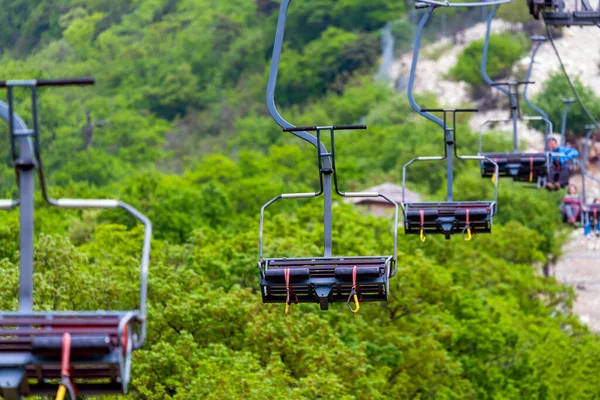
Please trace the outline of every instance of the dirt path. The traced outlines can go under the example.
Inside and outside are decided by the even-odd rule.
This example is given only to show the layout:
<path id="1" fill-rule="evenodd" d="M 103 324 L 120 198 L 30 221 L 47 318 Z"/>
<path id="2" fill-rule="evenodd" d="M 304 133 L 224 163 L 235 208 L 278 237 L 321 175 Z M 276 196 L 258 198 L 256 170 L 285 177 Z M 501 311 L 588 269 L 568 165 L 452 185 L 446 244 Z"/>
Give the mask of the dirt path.
<path id="1" fill-rule="evenodd" d="M 579 316 L 582 321 L 586 323 L 594 330 L 600 333 L 600 238 L 594 237 L 588 240 L 584 238 L 582 230 L 573 231 L 571 242 L 565 248 L 565 254 L 555 268 L 554 273 L 556 278 L 560 281 L 573 286 L 577 293 L 577 298 L 574 305 L 573 310 Z"/>

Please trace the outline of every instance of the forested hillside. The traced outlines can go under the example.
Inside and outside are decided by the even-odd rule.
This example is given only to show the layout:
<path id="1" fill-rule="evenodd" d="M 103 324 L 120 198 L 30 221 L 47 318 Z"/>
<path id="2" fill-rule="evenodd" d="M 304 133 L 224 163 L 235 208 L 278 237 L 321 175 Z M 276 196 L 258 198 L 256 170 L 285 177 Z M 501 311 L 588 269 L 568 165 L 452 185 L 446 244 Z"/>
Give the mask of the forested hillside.
<path id="1" fill-rule="evenodd" d="M 52 194 L 57 197 L 117 197 L 146 212 L 155 226 L 150 274 L 148 342 L 134 357 L 129 399 L 317 399 L 586 399 L 599 398 L 600 340 L 572 315 L 573 290 L 539 274 L 539 267 L 559 256 L 564 237 L 556 210 L 558 195 L 529 190 L 502 181 L 493 236 L 475 236 L 471 242 L 430 237 L 426 243 L 399 233 L 398 273 L 391 283 L 388 304 L 364 304 L 355 316 L 341 303 L 322 313 L 315 304 L 293 306 L 288 316 L 281 306 L 263 305 L 258 290 L 258 219 L 260 206 L 279 193 L 314 190 L 319 186 L 315 149 L 285 133 L 268 117 L 264 96 L 279 2 L 272 0 L 140 0 L 123 2 L 68 0 L 0 0 L 0 79 L 95 76 L 96 87 L 40 89 L 43 159 Z M 368 131 L 340 132 L 336 139 L 341 190 L 359 190 L 387 181 L 399 183 L 402 166 L 414 156 L 443 154 L 442 134 L 435 126 L 415 116 L 404 97 L 373 81 L 380 50 L 378 28 L 405 12 L 403 2 L 389 0 L 298 0 L 291 6 L 276 101 L 287 119 L 299 125 L 367 123 Z M 137 307 L 138 265 L 143 229 L 117 211 L 62 211 L 45 207 L 39 196 L 36 220 L 35 308 L 42 310 L 97 309 L 128 309 Z M 265 227 L 266 256 L 320 256 L 322 249 L 321 203 L 317 201 L 286 200 L 269 210 Z M 391 254 L 392 222 L 340 201 L 334 204 L 334 253 L 342 255 Z M 18 287 L 18 212 L 9 212 L 0 219 L 0 309 L 16 310 Z M 455 191 L 459 200 L 493 198 L 493 183 L 480 179 L 476 162 L 458 163 Z M 442 198 L 445 186 L 443 165 L 416 165 L 409 170 L 408 185 L 430 199 Z M 9 157 L 8 134 L 3 126 L 0 145 L 5 151 L 0 173 L 0 193 L 5 196 L 17 196 L 14 173 Z M 476 136 L 461 119 L 458 141 L 460 154 L 476 153 Z M 20 115 L 29 123 L 30 106 L 23 91 L 16 102 Z M 421 93 L 421 104 L 436 107 L 435 95 Z"/>

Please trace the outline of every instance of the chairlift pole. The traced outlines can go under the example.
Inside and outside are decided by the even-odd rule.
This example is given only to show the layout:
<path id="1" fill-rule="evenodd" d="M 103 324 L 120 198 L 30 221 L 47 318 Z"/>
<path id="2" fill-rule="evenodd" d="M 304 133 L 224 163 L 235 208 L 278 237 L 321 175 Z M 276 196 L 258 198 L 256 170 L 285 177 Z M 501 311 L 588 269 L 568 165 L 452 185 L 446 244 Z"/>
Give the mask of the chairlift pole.
<path id="1" fill-rule="evenodd" d="M 562 116 L 561 125 L 561 130 L 560 145 L 563 146 L 566 144 L 566 131 L 567 119 L 568 113 L 573 103 L 577 100 L 573 98 L 568 98 L 562 100 L 566 105 L 565 109 Z"/>
<path id="2" fill-rule="evenodd" d="M 13 162 L 18 177 L 19 193 L 19 203 L 20 241 L 19 249 L 20 253 L 19 296 L 19 312 L 31 312 L 33 305 L 33 251 L 34 229 L 34 199 L 35 169 L 36 165 L 31 135 L 33 131 L 28 130 L 24 122 L 14 111 L 13 86 L 8 86 L 8 105 L 0 101 L 0 117 L 9 125 L 9 130 Z M 35 104 L 31 105 L 35 111 Z"/>

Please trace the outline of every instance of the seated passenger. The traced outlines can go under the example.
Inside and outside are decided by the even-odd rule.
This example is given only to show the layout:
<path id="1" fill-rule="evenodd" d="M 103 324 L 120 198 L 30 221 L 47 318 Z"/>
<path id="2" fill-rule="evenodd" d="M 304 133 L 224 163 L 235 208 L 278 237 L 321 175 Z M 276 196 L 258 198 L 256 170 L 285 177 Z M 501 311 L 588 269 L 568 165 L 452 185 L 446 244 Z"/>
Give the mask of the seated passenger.
<path id="1" fill-rule="evenodd" d="M 600 236 L 600 218 L 596 218 L 594 221 L 593 214 L 590 213 L 590 214 L 585 222 L 584 229 L 584 233 L 585 237 L 589 239 L 590 238 L 592 237 L 591 232 L 592 234 L 592 226 L 594 226 L 594 229 L 596 236 Z M 595 198 L 593 202 L 593 204 L 599 204 L 600 202 L 600 198 Z"/>
<path id="2" fill-rule="evenodd" d="M 574 185 L 569 185 L 568 192 L 566 196 L 563 199 L 560 209 L 563 215 L 566 219 L 569 224 L 574 225 L 581 212 L 581 198 L 579 197 L 577 187 Z"/>
<path id="3" fill-rule="evenodd" d="M 568 185 L 570 176 L 572 171 L 572 165 L 570 162 L 579 157 L 579 152 L 575 149 L 565 146 L 559 146 L 558 141 L 554 138 L 550 138 L 548 141 L 548 150 L 554 153 L 561 153 L 558 155 L 553 155 L 549 173 L 547 180 L 546 188 L 549 190 L 557 190 Z"/>

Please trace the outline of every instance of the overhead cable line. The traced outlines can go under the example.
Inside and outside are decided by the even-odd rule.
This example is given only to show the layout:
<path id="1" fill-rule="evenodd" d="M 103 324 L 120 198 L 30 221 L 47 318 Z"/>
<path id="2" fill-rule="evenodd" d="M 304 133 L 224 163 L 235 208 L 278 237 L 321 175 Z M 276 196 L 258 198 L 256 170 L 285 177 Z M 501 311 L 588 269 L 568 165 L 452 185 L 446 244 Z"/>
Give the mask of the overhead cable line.
<path id="1" fill-rule="evenodd" d="M 598 129 L 600 125 L 583 102 L 568 73 L 559 52 L 557 48 L 549 25 L 548 25 L 544 19 L 548 36 L 548 37 L 561 66 L 561 67 L 570 87 L 576 98 L 580 106 L 581 106 L 588 117 Z"/>

